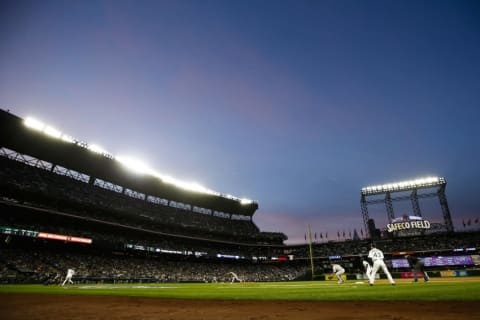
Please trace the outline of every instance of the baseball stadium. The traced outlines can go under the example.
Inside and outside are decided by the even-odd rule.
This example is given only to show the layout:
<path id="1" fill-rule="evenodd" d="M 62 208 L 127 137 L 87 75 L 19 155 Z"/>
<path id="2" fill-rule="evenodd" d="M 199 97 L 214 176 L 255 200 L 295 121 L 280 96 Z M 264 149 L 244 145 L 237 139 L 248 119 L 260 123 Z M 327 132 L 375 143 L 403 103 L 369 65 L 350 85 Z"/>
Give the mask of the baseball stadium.
<path id="1" fill-rule="evenodd" d="M 258 202 L 186 184 L 155 172 L 130 159 L 114 156 L 96 146 L 62 133 L 45 124 L 30 118 L 23 119 L 9 112 L 0 110 L 0 284 L 2 319 L 37 319 L 50 318 L 83 319 L 134 318 L 145 319 L 369 319 L 373 317 L 384 319 L 480 319 L 480 270 L 479 265 L 480 231 L 456 232 L 453 227 L 445 192 L 446 178 L 431 178 L 394 184 L 361 188 L 360 205 L 367 235 L 346 240 L 317 243 L 308 231 L 306 244 L 286 245 L 287 236 L 283 233 L 261 231 L 253 221 Z M 367 259 L 372 241 L 382 251 L 395 285 L 380 271 L 370 279 L 361 263 Z M 444 223 L 431 223 L 422 216 L 417 201 L 427 197 L 439 197 Z M 369 215 L 368 205 L 385 204 L 389 223 L 385 230 L 378 229 Z M 414 216 L 395 217 L 392 201 L 412 201 Z M 408 254 L 419 257 L 429 278 L 412 280 L 417 272 L 407 261 Z M 332 272 L 332 262 L 345 268 L 339 282 Z"/>

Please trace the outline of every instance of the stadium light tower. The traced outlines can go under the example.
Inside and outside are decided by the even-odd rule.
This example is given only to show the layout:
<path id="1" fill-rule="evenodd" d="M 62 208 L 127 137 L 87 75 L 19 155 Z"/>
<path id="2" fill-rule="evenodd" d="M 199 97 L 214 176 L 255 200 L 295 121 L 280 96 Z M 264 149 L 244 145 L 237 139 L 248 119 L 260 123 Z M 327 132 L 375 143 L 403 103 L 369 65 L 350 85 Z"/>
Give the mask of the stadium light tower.
<path id="1" fill-rule="evenodd" d="M 449 209 L 445 193 L 446 181 L 444 177 L 428 177 L 424 178 L 380 185 L 369 186 L 361 189 L 361 203 L 362 215 L 367 237 L 371 237 L 370 231 L 368 227 L 369 216 L 368 209 L 368 204 L 375 204 L 384 203 L 386 207 L 389 222 L 396 218 L 393 207 L 393 201 L 401 201 L 410 200 L 412 205 L 413 212 L 417 217 L 422 217 L 419 202 L 419 198 L 423 198 L 438 197 L 441 205 L 444 221 L 444 226 L 449 233 L 454 231 Z M 434 191 L 427 193 L 418 194 L 419 189 L 437 189 Z M 394 197 L 391 195 L 399 192 L 411 192 L 410 195 L 402 195 Z M 378 196 L 384 194 L 384 198 L 370 200 L 366 199 L 371 196 Z"/>

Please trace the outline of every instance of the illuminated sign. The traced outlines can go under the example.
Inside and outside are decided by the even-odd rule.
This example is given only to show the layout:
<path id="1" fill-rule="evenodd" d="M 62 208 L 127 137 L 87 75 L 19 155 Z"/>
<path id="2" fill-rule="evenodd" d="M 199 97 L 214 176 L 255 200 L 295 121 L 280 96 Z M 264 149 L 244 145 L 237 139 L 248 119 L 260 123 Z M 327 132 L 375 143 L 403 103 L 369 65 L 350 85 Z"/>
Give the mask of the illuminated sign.
<path id="1" fill-rule="evenodd" d="M 216 254 L 217 258 L 222 258 L 233 259 L 237 259 L 237 260 L 241 258 L 240 256 L 236 255 L 220 254 Z"/>
<path id="2" fill-rule="evenodd" d="M 8 235 L 14 235 L 32 237 L 37 237 L 38 232 L 36 231 L 21 229 L 14 228 L 8 227 L 0 227 L 0 233 Z"/>
<path id="3" fill-rule="evenodd" d="M 422 258 L 426 267 L 449 266 L 474 265 L 474 260 L 472 256 L 433 256 L 429 257 Z M 392 259 L 392 268 L 409 268 L 411 267 L 407 259 Z"/>
<path id="4" fill-rule="evenodd" d="M 68 242 L 72 242 L 90 244 L 92 243 L 92 239 L 70 236 L 55 234 L 47 233 L 43 232 L 39 232 L 37 238 L 42 238 L 54 240 L 59 240 Z"/>
<path id="5" fill-rule="evenodd" d="M 406 230 L 419 229 L 430 229 L 431 225 L 430 221 L 425 220 L 421 217 L 417 216 L 410 216 L 404 215 L 403 217 L 394 219 L 393 218 L 392 223 L 387 224 L 387 232 L 394 232 Z"/>
<path id="6" fill-rule="evenodd" d="M 446 266 L 467 265 L 472 265 L 474 264 L 471 256 L 434 256 L 432 257 L 427 257 L 424 259 L 425 265 L 426 267 L 433 266 Z"/>
<path id="7" fill-rule="evenodd" d="M 125 244 L 125 248 L 135 250 L 152 252 L 159 253 L 173 254 L 189 256 L 191 255 L 195 255 L 197 257 L 205 256 L 209 254 L 207 252 L 193 251 L 186 251 L 188 250 L 183 251 L 167 249 L 165 249 L 154 247 L 141 245 L 133 244 Z"/>
<path id="8" fill-rule="evenodd" d="M 10 227 L 5 227 L 1 226 L 0 229 L 0 233 L 10 235 L 23 236 L 30 237 L 34 237 L 53 240 L 59 240 L 68 242 L 72 242 L 90 244 L 92 243 L 92 239 L 64 235 L 54 234 L 42 232 L 30 230 L 12 228 Z"/>

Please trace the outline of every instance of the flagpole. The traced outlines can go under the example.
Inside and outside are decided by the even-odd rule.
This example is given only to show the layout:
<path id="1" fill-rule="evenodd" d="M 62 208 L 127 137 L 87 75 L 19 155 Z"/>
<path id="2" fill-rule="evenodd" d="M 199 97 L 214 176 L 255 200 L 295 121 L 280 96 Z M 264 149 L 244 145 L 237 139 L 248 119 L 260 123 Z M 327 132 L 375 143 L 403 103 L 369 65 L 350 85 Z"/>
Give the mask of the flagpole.
<path id="1" fill-rule="evenodd" d="M 310 225 L 308 225 L 309 244 L 309 253 L 310 257 L 311 271 L 312 276 L 311 277 L 312 281 L 314 278 L 314 269 L 313 256 L 312 243 L 311 232 Z"/>

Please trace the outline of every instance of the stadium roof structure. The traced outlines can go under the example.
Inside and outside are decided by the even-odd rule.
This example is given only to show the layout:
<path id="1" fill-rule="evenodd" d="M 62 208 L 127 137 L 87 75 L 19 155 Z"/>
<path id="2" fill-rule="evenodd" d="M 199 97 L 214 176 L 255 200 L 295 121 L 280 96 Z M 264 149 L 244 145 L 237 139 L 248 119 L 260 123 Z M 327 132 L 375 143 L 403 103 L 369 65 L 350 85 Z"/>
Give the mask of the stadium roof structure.
<path id="1" fill-rule="evenodd" d="M 67 135 L 63 135 L 52 127 L 46 127 L 41 130 L 37 127 L 44 125 L 31 120 L 28 127 L 25 120 L 0 108 L 0 147 L 10 149 L 18 153 L 26 155 L 85 174 L 91 177 L 104 180 L 145 194 L 196 206 L 233 214 L 252 217 L 258 208 L 257 202 L 228 195 L 189 190 L 148 173 L 133 172 L 126 169 L 125 165 L 100 148 L 75 139 Z"/>

